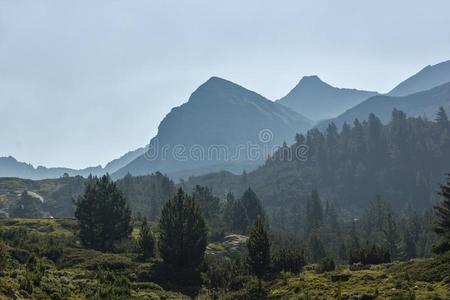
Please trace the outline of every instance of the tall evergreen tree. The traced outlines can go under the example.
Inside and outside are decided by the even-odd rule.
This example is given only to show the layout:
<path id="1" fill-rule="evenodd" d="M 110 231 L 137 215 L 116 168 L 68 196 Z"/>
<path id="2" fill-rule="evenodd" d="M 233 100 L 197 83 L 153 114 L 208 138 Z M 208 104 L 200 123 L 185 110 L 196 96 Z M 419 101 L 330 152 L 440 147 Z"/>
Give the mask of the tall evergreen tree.
<path id="1" fill-rule="evenodd" d="M 146 218 L 145 217 L 140 227 L 139 235 L 138 238 L 137 243 L 139 251 L 140 252 L 143 259 L 147 259 L 153 257 L 154 255 L 155 239 L 153 233 L 149 224 L 148 223 Z"/>
<path id="2" fill-rule="evenodd" d="M 439 194 L 443 199 L 439 206 L 435 207 L 436 218 L 437 218 L 435 227 L 434 229 L 436 233 L 442 237 L 444 241 L 442 245 L 436 249 L 443 251 L 450 250 L 450 174 L 448 174 L 447 181 L 446 183 L 441 185 Z"/>
<path id="3" fill-rule="evenodd" d="M 403 240 L 403 257 L 405 260 L 409 260 L 416 257 L 417 253 L 416 248 L 416 242 L 413 237 L 412 233 L 408 230 L 405 230 Z"/>
<path id="4" fill-rule="evenodd" d="M 314 189 L 311 194 L 311 197 L 307 199 L 306 208 L 306 236 L 310 236 L 308 235 L 314 230 L 318 228 L 323 222 L 323 213 L 322 204 L 317 190 Z"/>
<path id="5" fill-rule="evenodd" d="M 397 225 L 391 213 L 388 213 L 385 227 L 384 231 L 387 248 L 390 254 L 391 259 L 395 259 L 398 258 L 399 251 L 398 242 L 399 241 L 398 230 Z"/>
<path id="6" fill-rule="evenodd" d="M 232 223 L 233 211 L 233 207 L 236 200 L 235 199 L 233 193 L 229 192 L 226 197 L 226 201 L 224 205 L 222 217 L 223 221 L 223 225 L 224 224 L 226 228 L 230 228 L 230 224 Z"/>
<path id="7" fill-rule="evenodd" d="M 207 227 L 201 209 L 193 198 L 187 194 L 180 188 L 175 197 L 166 202 L 162 209 L 159 224 L 159 228 L 160 232 L 158 245 L 161 256 L 167 264 L 180 267 L 190 267 L 195 268 L 203 261 L 204 253 L 206 249 L 207 237 Z"/>
<path id="8" fill-rule="evenodd" d="M 308 257 L 311 262 L 316 263 L 320 261 L 322 259 L 326 257 L 326 252 L 323 244 L 316 234 L 312 234 L 308 242 Z"/>
<path id="9" fill-rule="evenodd" d="M 220 199 L 214 196 L 210 188 L 201 186 L 197 184 L 192 194 L 195 200 L 199 205 L 202 210 L 204 215 L 206 219 L 211 220 L 215 218 L 219 215 L 220 211 Z"/>
<path id="10" fill-rule="evenodd" d="M 250 224 L 253 224 L 256 220 L 259 217 L 263 219 L 265 218 L 265 214 L 260 200 L 254 191 L 250 188 L 248 188 L 244 193 L 240 200 L 245 209 Z"/>
<path id="11" fill-rule="evenodd" d="M 246 212 L 246 209 L 240 200 L 238 200 L 233 202 L 231 219 L 230 227 L 231 231 L 238 233 L 242 233 L 242 234 L 246 233 L 250 223 L 249 219 Z"/>
<path id="12" fill-rule="evenodd" d="M 248 250 L 248 263 L 252 272 L 258 279 L 259 288 L 260 294 L 262 289 L 262 280 L 268 270 L 270 266 L 271 261 L 270 248 L 271 243 L 263 221 L 261 217 L 258 217 L 255 223 L 251 229 L 249 237 L 247 244 Z"/>
<path id="13" fill-rule="evenodd" d="M 78 220 L 79 226 L 79 237 L 84 246 L 98 250 L 107 251 L 112 250 L 114 243 L 128 237 L 132 229 L 130 223 L 131 217 L 131 213 L 126 200 L 115 184 L 107 174 L 99 178 L 90 178 L 83 195 L 79 196 L 75 203 L 77 207 L 75 212 L 75 216 Z"/>
<path id="14" fill-rule="evenodd" d="M 442 107 L 440 107 L 437 113 L 436 118 L 436 122 L 439 124 L 444 125 L 448 125 L 449 120 L 448 117 L 448 116 L 444 108 Z"/>

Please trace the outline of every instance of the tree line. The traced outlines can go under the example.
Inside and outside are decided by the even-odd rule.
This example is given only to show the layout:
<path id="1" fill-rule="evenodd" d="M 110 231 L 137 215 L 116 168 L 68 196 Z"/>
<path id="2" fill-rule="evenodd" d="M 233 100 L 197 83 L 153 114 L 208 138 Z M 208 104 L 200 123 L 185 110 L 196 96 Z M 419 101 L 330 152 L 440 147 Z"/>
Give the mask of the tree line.
<path id="1" fill-rule="evenodd" d="M 186 193 L 180 188 L 175 195 L 163 204 L 158 220 L 155 234 L 151 226 L 145 220 L 141 224 L 136 243 L 144 260 L 158 254 L 166 264 L 175 270 L 196 270 L 202 265 L 210 285 L 226 285 L 222 277 L 219 278 L 210 272 L 211 268 L 224 276 L 231 268 L 236 272 L 249 272 L 258 279 L 257 296 L 264 297 L 262 282 L 267 274 L 280 271 L 299 272 L 307 262 L 318 263 L 318 271 L 329 271 L 335 269 L 335 260 L 344 260 L 351 264 L 375 264 L 389 262 L 395 259 L 408 259 L 417 257 L 423 242 L 433 244 L 435 253 L 450 251 L 450 173 L 447 182 L 441 185 L 439 194 L 443 200 L 433 213 L 436 223 L 429 223 L 431 230 L 437 235 L 435 240 L 420 241 L 422 237 L 427 239 L 430 232 L 423 232 L 423 221 L 416 215 L 410 214 L 401 219 L 393 213 L 388 204 L 379 197 L 372 200 L 360 220 L 354 219 L 348 225 L 339 221 L 330 202 L 323 208 L 318 191 L 313 191 L 306 205 L 305 223 L 301 223 L 297 230 L 303 229 L 304 239 L 297 242 L 282 240 L 285 235 L 277 226 L 272 226 L 255 193 L 249 188 L 238 201 L 229 193 L 225 206 L 228 210 L 211 212 L 208 219 L 206 212 L 210 205 L 203 199 L 214 198 L 210 189 L 198 187 L 190 194 Z M 132 229 L 132 217 L 127 201 L 115 183 L 107 175 L 100 178 L 92 178 L 86 188 L 84 194 L 77 199 L 75 215 L 79 223 L 79 239 L 85 247 L 103 251 L 114 251 L 114 244 L 130 237 Z M 208 221 L 213 216 L 228 221 L 235 217 L 241 219 L 228 211 L 239 204 L 250 223 L 242 223 L 241 232 L 248 234 L 247 254 L 230 263 L 223 260 L 207 259 L 205 268 L 205 250 L 210 239 Z M 329 241 L 325 239 L 331 233 L 326 233 L 331 227 L 336 231 L 331 234 L 336 236 L 337 243 L 330 246 L 336 248 L 336 252 L 330 251 Z"/>

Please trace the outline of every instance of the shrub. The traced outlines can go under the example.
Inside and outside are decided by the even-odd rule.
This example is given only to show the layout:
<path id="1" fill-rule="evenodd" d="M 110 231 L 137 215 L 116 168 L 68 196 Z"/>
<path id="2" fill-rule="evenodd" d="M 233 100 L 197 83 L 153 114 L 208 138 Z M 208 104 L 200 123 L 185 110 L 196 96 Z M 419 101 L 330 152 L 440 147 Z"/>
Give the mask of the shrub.
<path id="1" fill-rule="evenodd" d="M 6 244 L 1 241 L 0 242 L 0 270 L 2 270 L 6 267 L 7 263 L 8 255 L 9 257 L 8 252 Z"/>
<path id="2" fill-rule="evenodd" d="M 218 290 L 221 289 L 228 289 L 233 277 L 236 275 L 234 271 L 235 270 L 233 260 L 232 262 L 229 258 L 217 256 L 207 256 L 205 259 L 205 270 L 201 273 L 202 281 L 208 289 Z"/>
<path id="3" fill-rule="evenodd" d="M 112 254 L 100 254 L 88 260 L 81 265 L 90 270 L 109 270 L 111 271 L 128 269 L 134 265 L 130 258 L 122 255 Z"/>
<path id="4" fill-rule="evenodd" d="M 131 295 L 131 288 L 129 279 L 127 277 L 120 275 L 116 275 L 115 273 L 107 271 L 99 271 L 95 273 L 95 278 L 97 285 L 94 290 L 87 293 L 88 299 L 129 299 Z"/>
<path id="5" fill-rule="evenodd" d="M 148 224 L 146 219 L 145 219 L 140 227 L 139 236 L 137 240 L 138 251 L 143 259 L 147 259 L 153 257 L 154 255 L 155 239 L 153 233 L 149 224 Z"/>
<path id="6" fill-rule="evenodd" d="M 390 257 L 389 251 L 382 247 L 378 246 L 374 244 L 367 244 L 366 247 L 360 247 L 351 249 L 349 257 L 349 263 L 352 264 L 360 263 L 364 265 L 372 264 L 376 264 L 387 263 L 391 262 Z"/>
<path id="7" fill-rule="evenodd" d="M 318 270 L 320 273 L 334 271 L 336 267 L 334 260 L 330 257 L 324 257 L 319 263 Z"/>
<path id="8" fill-rule="evenodd" d="M 20 289 L 25 291 L 29 294 L 32 294 L 33 292 L 33 282 L 32 275 L 28 272 L 26 272 L 23 276 L 19 278 L 19 285 Z"/>
<path id="9" fill-rule="evenodd" d="M 274 247 L 271 252 L 272 256 L 272 270 L 277 273 L 282 271 L 287 272 L 295 273 L 299 273 L 306 264 L 305 255 L 303 249 L 293 246 L 286 247 Z"/>

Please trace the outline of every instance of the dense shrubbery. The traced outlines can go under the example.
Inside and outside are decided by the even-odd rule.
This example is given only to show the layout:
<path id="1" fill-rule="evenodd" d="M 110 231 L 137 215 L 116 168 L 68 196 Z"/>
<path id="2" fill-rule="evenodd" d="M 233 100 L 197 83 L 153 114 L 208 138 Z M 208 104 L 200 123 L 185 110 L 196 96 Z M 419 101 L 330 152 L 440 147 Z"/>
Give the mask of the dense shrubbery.
<path id="1" fill-rule="evenodd" d="M 367 243 L 365 247 L 357 247 L 350 250 L 349 259 L 349 263 L 352 264 L 360 263 L 364 265 L 375 264 L 387 263 L 391 261 L 390 259 L 390 255 L 388 251 L 382 247 L 372 244 Z"/>
<path id="2" fill-rule="evenodd" d="M 275 272 L 284 272 L 299 273 L 306 264 L 304 252 L 300 247 L 296 246 L 285 246 L 287 247 L 274 246 L 271 252 L 272 258 L 272 270 Z"/>
<path id="3" fill-rule="evenodd" d="M 320 261 L 318 266 L 318 270 L 320 273 L 334 271 L 336 267 L 335 263 L 333 259 L 327 256 Z"/>

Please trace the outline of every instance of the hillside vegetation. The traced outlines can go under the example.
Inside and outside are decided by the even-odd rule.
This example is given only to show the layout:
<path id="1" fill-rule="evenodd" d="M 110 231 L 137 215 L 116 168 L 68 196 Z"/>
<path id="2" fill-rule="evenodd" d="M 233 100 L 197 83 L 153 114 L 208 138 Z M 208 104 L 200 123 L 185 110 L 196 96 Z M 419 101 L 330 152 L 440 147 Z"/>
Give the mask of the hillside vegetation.
<path id="1" fill-rule="evenodd" d="M 171 282 L 168 278 L 175 274 L 167 274 L 158 258 L 142 262 L 132 249 L 121 249 L 120 253 L 104 253 L 83 248 L 75 240 L 77 225 L 76 220 L 64 219 L 1 219 L 0 224 L 2 238 L 5 242 L 0 251 L 2 267 L 0 274 L 0 299 L 192 299 L 209 299 L 218 292 L 208 288 L 208 281 L 189 282 L 189 278 L 183 278 L 184 284 Z M 446 256 L 364 267 L 360 270 L 353 270 L 345 265 L 339 266 L 335 272 L 317 273 L 315 265 L 307 265 L 300 274 L 284 273 L 275 276 L 264 285 L 269 299 L 335 299 L 340 291 L 343 299 L 412 299 L 413 295 L 418 299 L 448 299 L 450 295 L 450 252 Z M 226 299 L 244 299 L 245 290 L 251 290 L 253 281 L 248 275 L 233 279 L 230 285 L 237 284 L 242 288 L 233 287 L 221 296 Z M 209 246 L 224 249 L 230 247 L 228 241 Z M 226 256 L 210 249 L 208 256 Z M 335 282 L 337 274 L 347 281 Z"/>

